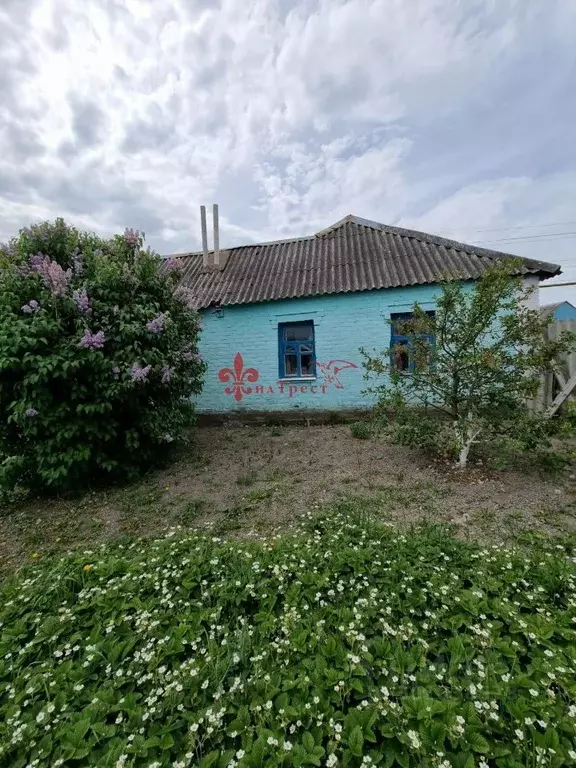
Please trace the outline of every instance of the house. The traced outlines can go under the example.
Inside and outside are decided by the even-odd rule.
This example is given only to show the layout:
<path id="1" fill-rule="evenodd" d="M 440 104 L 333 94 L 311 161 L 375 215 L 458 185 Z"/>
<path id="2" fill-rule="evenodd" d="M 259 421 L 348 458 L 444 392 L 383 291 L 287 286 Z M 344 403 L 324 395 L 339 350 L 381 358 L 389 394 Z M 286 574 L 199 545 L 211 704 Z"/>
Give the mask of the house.
<path id="1" fill-rule="evenodd" d="M 510 255 L 416 231 L 392 227 L 350 215 L 321 231 L 309 236 L 219 250 L 216 225 L 214 251 L 208 253 L 205 218 L 203 222 L 203 253 L 179 254 L 183 282 L 195 307 L 204 315 L 200 350 L 208 366 L 203 391 L 196 404 L 200 414 L 257 413 L 353 410 L 369 407 L 359 347 L 384 349 L 403 340 L 395 336 L 389 321 L 407 315 L 417 300 L 425 310 L 434 311 L 438 283 L 448 273 L 470 284 L 491 264 Z M 537 286 L 539 281 L 561 273 L 558 265 L 522 258 L 522 273 L 527 283 Z"/>
<path id="2" fill-rule="evenodd" d="M 554 321 L 569 320 L 576 320 L 576 308 L 569 301 L 565 301 L 561 302 L 541 306 L 541 311 L 542 315 L 547 317 L 552 316 Z"/>

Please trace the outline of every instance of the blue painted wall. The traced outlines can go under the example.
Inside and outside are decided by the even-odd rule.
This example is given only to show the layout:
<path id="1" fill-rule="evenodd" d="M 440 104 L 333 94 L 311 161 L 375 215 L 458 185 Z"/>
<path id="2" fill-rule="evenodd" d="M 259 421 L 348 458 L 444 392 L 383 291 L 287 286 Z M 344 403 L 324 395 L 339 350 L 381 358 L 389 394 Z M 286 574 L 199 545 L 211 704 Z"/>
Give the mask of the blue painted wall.
<path id="1" fill-rule="evenodd" d="M 220 316 L 210 310 L 203 311 L 204 329 L 201 336 L 200 351 L 208 365 L 203 392 L 197 400 L 198 413 L 217 413 L 251 411 L 328 410 L 366 408 L 372 403 L 362 392 L 366 388 L 359 349 L 388 349 L 390 342 L 390 327 L 387 321 L 392 313 L 409 311 L 416 300 L 426 309 L 433 309 L 438 286 L 430 285 L 287 300 L 223 308 Z M 278 324 L 305 320 L 314 320 L 316 358 L 318 363 L 316 380 L 279 381 L 278 358 Z M 241 384 L 234 372 L 234 360 L 239 352 L 242 356 L 244 378 Z M 222 369 L 230 369 L 227 382 L 220 379 Z M 348 362 L 357 367 L 345 367 Z M 257 373 L 247 373 L 250 367 Z"/>
<path id="2" fill-rule="evenodd" d="M 563 302 L 554 312 L 553 317 L 557 320 L 572 320 L 576 319 L 576 309 L 571 303 L 567 302 Z"/>

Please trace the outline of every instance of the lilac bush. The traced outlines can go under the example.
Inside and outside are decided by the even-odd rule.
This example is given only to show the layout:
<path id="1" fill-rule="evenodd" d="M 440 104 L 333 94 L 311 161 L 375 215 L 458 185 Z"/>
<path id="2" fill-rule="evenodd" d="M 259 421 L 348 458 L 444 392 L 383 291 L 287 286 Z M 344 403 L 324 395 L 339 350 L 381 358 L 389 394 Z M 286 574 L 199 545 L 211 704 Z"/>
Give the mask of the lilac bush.
<path id="1" fill-rule="evenodd" d="M 29 264 L 30 268 L 41 276 L 45 284 L 54 296 L 65 296 L 72 274 L 72 269 L 64 270 L 58 262 L 54 261 L 48 256 L 42 256 L 42 254 L 37 254 L 29 258 Z"/>
<path id="2" fill-rule="evenodd" d="M 93 334 L 87 328 L 77 346 L 88 349 L 103 349 L 105 339 L 103 330 L 101 330 Z"/>
<path id="3" fill-rule="evenodd" d="M 151 365 L 149 365 L 142 367 L 139 363 L 135 363 L 132 367 L 130 371 L 130 376 L 133 381 L 143 381 L 147 380 L 148 376 L 151 369 Z"/>
<path id="4" fill-rule="evenodd" d="M 21 307 L 22 312 L 26 314 L 31 314 L 35 312 L 39 309 L 40 305 L 36 300 L 32 299 L 26 304 Z"/>
<path id="5" fill-rule="evenodd" d="M 5 416 L 0 426 L 0 489 L 17 485 L 37 489 L 63 490 L 85 487 L 101 480 L 131 476 L 166 454 L 168 441 L 177 444 L 193 420 L 191 397 L 199 392 L 205 366 L 198 353 L 199 318 L 186 291 L 178 290 L 179 270 L 172 263 L 163 268 L 161 259 L 144 246 L 141 234 L 133 229 L 108 240 L 78 230 L 60 220 L 27 227 L 0 249 L 0 405 Z"/>
<path id="6" fill-rule="evenodd" d="M 132 248 L 136 247 L 139 243 L 140 238 L 140 234 L 137 230 L 126 228 L 124 234 L 124 239 L 127 245 Z"/>
<path id="7" fill-rule="evenodd" d="M 161 333 L 164 329 L 165 320 L 164 316 L 161 314 L 149 321 L 146 326 L 148 331 L 152 333 Z"/>
<path id="8" fill-rule="evenodd" d="M 86 288 L 76 289 L 78 290 L 73 291 L 73 298 L 76 304 L 76 306 L 79 312 L 87 314 L 91 311 L 91 303 L 87 293 Z"/>

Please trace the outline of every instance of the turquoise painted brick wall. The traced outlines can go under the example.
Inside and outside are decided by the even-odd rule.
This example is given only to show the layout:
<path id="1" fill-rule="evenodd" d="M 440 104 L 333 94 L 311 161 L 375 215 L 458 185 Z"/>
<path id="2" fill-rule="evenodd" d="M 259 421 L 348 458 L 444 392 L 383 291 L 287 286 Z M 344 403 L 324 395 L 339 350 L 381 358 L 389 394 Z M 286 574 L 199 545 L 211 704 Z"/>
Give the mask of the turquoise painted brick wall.
<path id="1" fill-rule="evenodd" d="M 361 346 L 371 350 L 389 348 L 390 328 L 387 322 L 391 313 L 409 311 L 416 300 L 425 308 L 433 308 L 438 286 L 430 285 L 287 300 L 223 308 L 221 317 L 209 310 L 203 312 L 204 329 L 201 337 L 200 350 L 208 366 L 203 391 L 197 400 L 198 413 L 217 413 L 251 411 L 328 410 L 366 408 L 372 403 L 362 392 L 366 387 L 359 350 Z M 314 320 L 316 356 L 319 365 L 316 380 L 280 381 L 278 365 L 278 324 L 304 320 Z M 244 378 L 234 375 L 234 361 L 239 352 L 242 357 Z M 225 368 L 230 369 L 228 382 L 222 381 L 218 374 Z M 250 378 L 258 380 L 248 380 L 248 367 L 256 371 Z M 327 368 L 330 361 L 344 361 Z M 342 367 L 346 362 L 356 367 Z"/>

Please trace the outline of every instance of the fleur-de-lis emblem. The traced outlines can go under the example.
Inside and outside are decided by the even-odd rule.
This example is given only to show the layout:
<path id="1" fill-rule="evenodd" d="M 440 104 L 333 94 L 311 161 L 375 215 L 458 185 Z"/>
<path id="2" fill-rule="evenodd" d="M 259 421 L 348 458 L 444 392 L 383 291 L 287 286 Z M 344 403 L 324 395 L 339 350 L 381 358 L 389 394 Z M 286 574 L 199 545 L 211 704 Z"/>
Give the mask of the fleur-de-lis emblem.
<path id="1" fill-rule="evenodd" d="M 218 375 L 219 381 L 226 382 L 232 381 L 232 385 L 225 388 L 225 393 L 229 395 L 233 394 L 236 401 L 240 402 L 244 394 L 248 395 L 252 392 L 252 388 L 245 385 L 245 382 L 255 383 L 259 378 L 259 372 L 254 368 L 248 368 L 244 369 L 244 363 L 242 355 L 238 352 L 234 357 L 233 368 L 224 368 L 219 371 Z"/>

